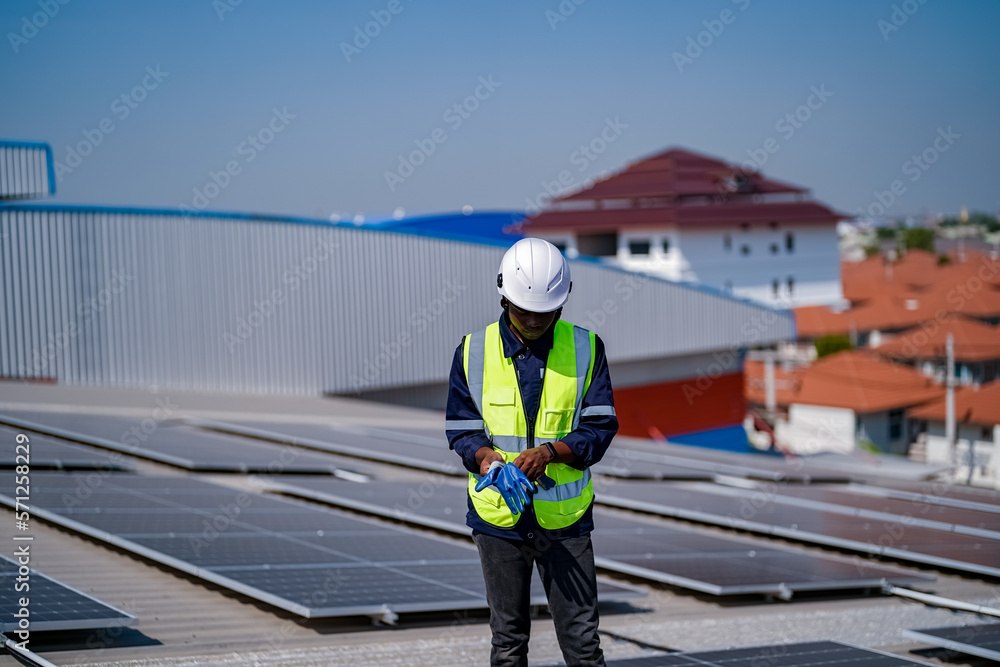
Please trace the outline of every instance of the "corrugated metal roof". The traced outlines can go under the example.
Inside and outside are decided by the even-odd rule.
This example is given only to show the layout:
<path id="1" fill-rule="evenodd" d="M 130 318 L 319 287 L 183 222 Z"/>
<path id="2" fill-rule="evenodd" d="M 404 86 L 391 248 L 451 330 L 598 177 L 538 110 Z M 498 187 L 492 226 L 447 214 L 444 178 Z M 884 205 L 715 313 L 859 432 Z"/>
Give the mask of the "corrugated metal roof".
<path id="1" fill-rule="evenodd" d="M 0 200 L 32 198 L 54 194 L 56 190 L 56 181 L 51 147 L 47 143 L 35 142 L 0 141 Z"/>
<path id="2" fill-rule="evenodd" d="M 500 316 L 494 277 L 506 244 L 473 243 L 330 224 L 323 220 L 213 213 L 190 215 L 177 211 L 19 204 L 0 206 L 0 332 L 0 376 L 56 378 L 62 383 L 127 387 L 162 387 L 283 394 L 343 393 L 446 382 L 454 349 L 465 334 Z M 695 285 L 645 277 L 581 259 L 571 263 L 575 287 L 564 318 L 597 331 L 608 344 L 609 360 L 645 359 L 766 344 L 794 336 L 791 314 Z"/>

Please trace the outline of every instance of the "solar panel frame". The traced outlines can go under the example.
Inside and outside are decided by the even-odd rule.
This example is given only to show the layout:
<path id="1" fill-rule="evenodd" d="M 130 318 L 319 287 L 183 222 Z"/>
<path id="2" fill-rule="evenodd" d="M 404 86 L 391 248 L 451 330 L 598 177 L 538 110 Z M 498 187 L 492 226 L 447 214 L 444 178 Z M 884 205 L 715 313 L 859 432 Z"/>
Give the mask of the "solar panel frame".
<path id="1" fill-rule="evenodd" d="M 40 434 L 32 434 L 30 441 L 30 466 L 37 470 L 50 468 L 64 470 L 130 470 L 134 468 L 124 460 L 113 460 L 115 456 L 104 451 L 64 441 Z M 0 469 L 13 469 L 18 465 L 15 452 L 12 448 L 4 451 L 10 457 L 0 462 Z M 0 426 L 0 439 L 6 442 L 15 442 L 14 437 L 21 431 L 5 426 Z"/>
<path id="2" fill-rule="evenodd" d="M 280 459 L 281 453 L 274 444 L 245 439 L 241 441 L 230 435 L 206 432 L 191 426 L 160 424 L 154 434 L 158 433 L 161 441 L 147 440 L 143 444 L 127 445 L 94 433 L 92 428 L 124 421 L 122 417 L 54 413 L 50 415 L 27 413 L 8 413 L 0 415 L 1 423 L 74 442 L 120 453 L 134 458 L 145 459 L 191 471 L 207 473 L 280 474 L 334 474 L 348 477 L 359 474 L 355 471 L 341 470 L 334 461 L 315 454 L 305 454 L 306 462 L 285 462 Z M 178 448 L 178 443 L 163 443 L 164 438 L 176 435 L 179 429 L 187 429 L 191 438 L 201 438 L 207 446 L 195 448 L 194 457 L 169 451 Z M 50 424 L 53 419 L 83 421 L 83 428 L 67 428 Z M 197 459 L 204 451 L 215 455 L 215 461 L 210 457 Z M 24 415 L 44 419 L 48 418 L 50 423 L 24 418 Z M 179 449 L 192 449 L 188 443 L 182 442 Z M 89 420 L 91 432 L 87 431 Z M 126 421 L 120 428 L 128 426 Z M 304 455 L 297 453 L 296 459 Z M 218 454 L 224 448 L 225 454 Z M 99 419 L 102 423 L 92 423 Z"/>
<path id="3" fill-rule="evenodd" d="M 762 665 L 788 667 L 831 667 L 836 665 L 868 667 L 886 667 L 925 666 L 931 664 L 868 648 L 864 648 L 841 642 L 823 641 L 780 645 L 769 645 L 708 651 L 684 652 L 607 661 L 608 667 L 761 667 Z"/>
<path id="4" fill-rule="evenodd" d="M 899 584 L 928 583 L 935 579 L 925 575 L 903 572 L 890 567 L 862 564 L 865 577 L 858 571 L 859 563 L 830 556 L 805 556 L 805 563 L 827 564 L 832 569 L 839 565 L 842 570 L 856 572 L 847 586 L 847 577 L 839 580 L 803 577 L 804 567 L 799 567 L 797 580 L 790 583 L 774 575 L 765 583 L 719 585 L 709 580 L 678 575 L 680 552 L 643 559 L 635 554 L 622 555 L 629 542 L 621 533 L 641 528 L 652 534 L 659 532 L 680 535 L 733 549 L 731 568 L 745 569 L 747 553 L 776 554 L 783 558 L 802 555 L 790 549 L 761 544 L 750 539 L 707 535 L 692 529 L 654 524 L 655 519 L 611 515 L 608 510 L 595 509 L 595 521 L 598 525 L 592 536 L 595 546 L 595 562 L 602 568 L 658 582 L 716 595 L 763 594 L 789 598 L 794 592 L 854 588 L 880 588 L 887 580 Z M 402 492 L 398 485 L 373 482 L 357 486 L 332 480 L 292 478 L 291 481 L 271 483 L 268 488 L 274 492 L 288 494 L 469 537 L 472 531 L 464 522 L 464 494 L 450 503 L 441 503 L 442 497 L 436 493 L 416 496 L 425 504 L 404 511 L 397 502 L 393 508 L 393 495 Z M 360 490 L 374 498 L 370 500 L 322 490 L 323 486 L 337 486 L 347 492 Z M 697 568 L 706 558 L 705 548 L 689 553 L 687 568 Z M 611 530 L 601 528 L 602 523 L 615 525 Z M 449 489 L 462 493 L 461 487 L 448 485 Z M 665 540 L 676 548 L 677 539 Z M 663 563 L 660 568 L 652 567 L 656 563 Z M 441 510 L 451 508 L 450 515 Z M 672 565 L 672 572 L 665 568 Z M 787 572 L 796 572 L 786 567 Z"/>
<path id="5" fill-rule="evenodd" d="M 31 568 L 29 584 L 30 588 L 24 595 L 30 599 L 30 630 L 35 631 L 91 630 L 133 626 L 138 620 L 135 616 L 114 607 L 86 593 Z M 0 601 L 0 632 L 11 632 L 19 629 L 17 620 L 11 621 L 17 600 L 13 597 L 1 596 Z M 14 592 L 14 580 L 18 575 L 16 562 L 0 554 L 0 585 L 5 591 Z M 96 613 L 85 614 L 79 607 L 88 603 Z M 67 605 L 74 608 L 69 611 L 64 610 Z M 52 611 L 52 607 L 61 608 L 58 612 Z"/>
<path id="6" fill-rule="evenodd" d="M 292 423 L 235 422 L 197 419 L 187 421 L 191 424 L 214 430 L 300 446 L 311 449 L 355 457 L 380 463 L 462 477 L 467 475 L 458 458 L 443 437 L 438 440 L 416 435 L 408 439 L 405 433 L 385 429 Z M 689 466 L 632 460 L 629 450 L 615 449 L 591 470 L 598 474 L 626 479 L 664 480 L 668 479 L 711 480 L 715 473 Z M 367 446 L 361 447 L 345 443 L 352 437 L 365 439 Z M 427 460 L 433 451 L 434 460 Z"/>
<path id="7" fill-rule="evenodd" d="M 130 494 L 145 493 L 154 482 L 178 482 L 179 491 L 161 494 L 179 499 L 192 497 L 185 490 L 198 489 L 209 490 L 201 496 L 214 502 L 220 498 L 231 497 L 239 490 L 182 479 L 119 475 L 94 492 L 94 506 L 70 516 L 46 508 L 44 495 L 41 501 L 33 495 L 33 513 L 35 517 L 65 527 L 186 573 L 307 618 L 352 615 L 383 616 L 387 610 L 395 613 L 488 608 L 484 588 L 480 591 L 466 591 L 443 580 L 431 581 L 417 571 L 440 565 L 444 574 L 460 565 L 477 567 L 479 584 L 484 586 L 478 556 L 474 547 L 410 529 L 380 523 L 374 520 L 326 511 L 271 497 L 254 495 L 254 510 L 283 506 L 288 509 L 288 515 L 302 515 L 306 524 L 314 526 L 328 519 L 327 528 L 334 530 L 341 525 L 371 527 L 372 531 L 411 537 L 410 550 L 414 550 L 413 541 L 446 544 L 460 557 L 443 560 L 400 560 L 376 562 L 348 554 L 348 562 L 316 564 L 311 562 L 279 568 L 265 562 L 249 566 L 201 566 L 148 545 L 152 535 L 179 539 L 203 536 L 200 532 L 118 533 L 101 524 L 93 525 L 93 518 L 108 515 L 98 510 L 98 500 L 112 490 L 116 482 L 142 484 L 142 490 L 128 489 Z M 310 607 L 268 590 L 245 583 L 262 578 L 272 581 L 282 576 L 292 580 L 295 575 L 316 567 L 352 571 L 372 570 L 372 576 L 422 582 L 425 587 L 434 587 L 448 593 L 429 603 L 405 603 L 394 600 L 361 605 L 324 605 Z M 323 542 L 315 530 L 299 533 L 282 533 L 257 525 L 271 521 L 245 523 L 248 511 L 231 522 L 239 529 L 222 538 L 211 537 L 209 543 L 214 544 L 217 539 L 232 539 L 248 529 L 256 535 L 292 542 L 319 550 L 329 562 L 330 551 L 308 540 Z M 633 598 L 645 594 L 638 588 L 605 580 L 598 585 L 602 598 L 608 600 Z M 140 508 L 128 512 L 126 507 L 117 517 L 148 518 L 148 509 Z M 288 525 L 287 517 L 275 512 L 265 512 L 263 516 L 279 519 L 279 527 Z M 55 488 L 55 484 L 46 484 L 46 472 L 33 477 L 41 487 Z M 542 605 L 547 603 L 543 594 L 534 592 L 531 604 Z M 12 507 L 13 499 L 0 494 L 0 502 Z M 48 491 L 48 501 L 59 497 L 61 490 Z M 208 513 L 195 508 L 193 512 L 201 518 Z M 73 475 L 63 475 L 60 479 L 64 482 Z"/>
<path id="8" fill-rule="evenodd" d="M 1000 662 L 1000 622 L 991 624 L 955 626 L 910 630 L 904 630 L 904 636 L 928 644 L 946 649 L 995 661 Z M 974 636 L 985 634 L 990 637 L 989 641 L 970 641 L 969 634 Z"/>
<path id="9" fill-rule="evenodd" d="M 603 494 L 597 497 L 598 504 L 705 523 L 862 552 L 877 556 L 888 556 L 899 559 L 993 576 L 1000 576 L 1000 556 L 991 558 L 984 554 L 1000 550 L 1000 541 L 964 534 L 940 531 L 916 525 L 898 524 L 908 538 L 907 547 L 916 536 L 922 539 L 923 551 L 897 547 L 895 539 L 884 545 L 878 542 L 886 533 L 876 534 L 862 517 L 825 513 L 839 520 L 839 529 L 842 535 L 855 531 L 853 538 L 834 535 L 838 523 L 815 510 L 787 505 L 764 503 L 747 518 L 740 517 L 740 501 L 748 502 L 748 496 L 741 497 L 729 488 L 674 484 L 689 495 L 682 501 L 676 498 L 671 502 L 645 499 L 638 491 L 643 483 L 629 483 L 618 487 L 620 495 Z M 786 517 L 798 515 L 801 522 L 780 524 L 755 518 L 766 514 L 783 513 Z M 939 554 L 948 550 L 974 554 L 978 558 L 962 560 Z M 698 506 L 697 494 L 714 506 L 715 510 L 691 509 Z M 827 532 L 819 533 L 800 527 L 810 523 L 823 525 Z M 858 538 L 867 532 L 877 540 L 867 542 Z M 665 483 L 657 489 L 662 493 L 667 491 L 669 484 Z M 939 555 L 927 552 L 936 549 Z M 730 511 L 720 513 L 724 506 Z"/>

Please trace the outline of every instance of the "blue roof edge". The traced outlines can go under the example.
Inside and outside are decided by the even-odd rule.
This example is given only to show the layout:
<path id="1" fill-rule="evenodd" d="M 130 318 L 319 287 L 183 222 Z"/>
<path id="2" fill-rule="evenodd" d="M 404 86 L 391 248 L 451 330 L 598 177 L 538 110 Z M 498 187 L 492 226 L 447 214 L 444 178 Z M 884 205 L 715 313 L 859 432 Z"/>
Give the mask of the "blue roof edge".
<path id="1" fill-rule="evenodd" d="M 0 147 L 23 148 L 31 148 L 44 150 L 46 154 L 48 182 L 49 182 L 49 194 L 56 194 L 56 180 L 55 176 L 53 150 L 48 142 L 37 141 L 5 140 L 0 139 Z"/>

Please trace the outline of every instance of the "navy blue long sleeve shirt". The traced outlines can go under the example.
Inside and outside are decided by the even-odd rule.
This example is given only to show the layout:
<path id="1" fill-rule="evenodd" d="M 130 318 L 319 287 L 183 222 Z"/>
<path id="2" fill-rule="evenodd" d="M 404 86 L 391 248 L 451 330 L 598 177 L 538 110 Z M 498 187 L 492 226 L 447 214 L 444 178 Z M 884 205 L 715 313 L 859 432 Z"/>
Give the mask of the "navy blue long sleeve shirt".
<path id="1" fill-rule="evenodd" d="M 504 356 L 514 360 L 527 422 L 535 423 L 541 395 L 544 370 L 553 342 L 553 326 L 539 340 L 523 343 L 511 330 L 506 312 L 500 319 L 500 333 Z M 565 539 L 589 534 L 593 529 L 592 506 L 580 520 L 565 529 L 547 530 L 538 525 L 532 504 L 512 529 L 501 529 L 484 522 L 468 500 L 467 525 L 480 532 L 505 538 L 526 541 Z M 602 459 L 618 429 L 618 421 L 614 415 L 580 416 L 578 427 L 561 439 L 577 457 L 571 465 L 582 470 L 594 465 Z M 447 420 L 483 420 L 470 392 L 464 370 L 462 343 L 456 350 L 450 375 L 450 387 L 446 415 Z M 581 409 L 591 406 L 613 406 L 612 390 L 603 341 L 597 336 L 592 379 L 582 402 Z M 475 459 L 479 448 L 492 446 L 484 430 L 446 430 L 450 445 L 462 459 L 466 469 L 477 475 L 480 471 Z"/>

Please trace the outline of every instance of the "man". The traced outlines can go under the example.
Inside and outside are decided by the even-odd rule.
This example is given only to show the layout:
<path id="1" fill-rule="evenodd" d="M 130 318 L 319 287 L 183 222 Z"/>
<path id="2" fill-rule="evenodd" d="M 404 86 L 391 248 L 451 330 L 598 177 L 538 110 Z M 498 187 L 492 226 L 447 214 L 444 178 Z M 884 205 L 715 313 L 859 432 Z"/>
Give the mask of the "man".
<path id="1" fill-rule="evenodd" d="M 503 313 L 498 322 L 465 337 L 456 352 L 451 373 L 446 428 L 449 441 L 470 472 L 468 522 L 480 554 L 491 615 L 491 666 L 526 666 L 530 628 L 530 585 L 533 565 L 537 564 L 565 662 L 569 666 L 605 666 L 599 641 L 596 578 L 591 540 L 593 489 L 589 468 L 601 460 L 618 428 L 603 343 L 595 334 L 559 319 L 571 289 L 569 265 L 556 247 L 542 239 L 528 238 L 516 242 L 504 255 L 497 279 Z"/>

